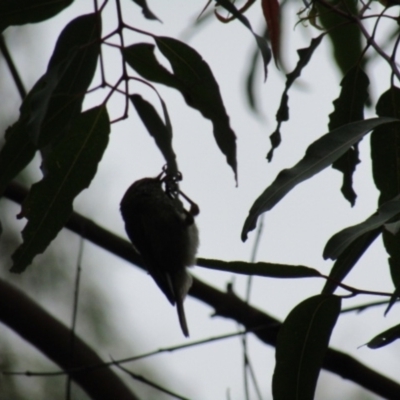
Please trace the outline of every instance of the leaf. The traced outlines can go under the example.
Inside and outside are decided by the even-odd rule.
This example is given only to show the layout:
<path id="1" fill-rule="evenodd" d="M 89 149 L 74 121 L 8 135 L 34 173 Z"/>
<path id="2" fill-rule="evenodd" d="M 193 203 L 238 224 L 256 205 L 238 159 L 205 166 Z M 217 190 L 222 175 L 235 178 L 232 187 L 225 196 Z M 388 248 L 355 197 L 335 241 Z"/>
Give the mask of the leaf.
<path id="1" fill-rule="evenodd" d="M 385 346 L 400 338 L 400 324 L 399 324 L 381 333 L 368 342 L 367 345 L 369 348 L 374 349 L 380 348 Z"/>
<path id="2" fill-rule="evenodd" d="M 145 0 L 131 0 L 142 8 L 142 12 L 145 18 L 151 20 L 157 20 L 160 22 L 162 22 L 150 9 L 147 4 L 147 1 Z"/>
<path id="3" fill-rule="evenodd" d="M 242 231 L 242 240 L 246 241 L 248 232 L 255 228 L 258 217 L 263 213 L 271 209 L 289 192 L 298 184 L 311 177 L 330 165 L 350 148 L 353 144 L 357 142 L 369 131 L 381 125 L 392 122 L 400 122 L 399 120 L 392 118 L 374 118 L 356 122 L 345 125 L 326 134 L 310 145 L 307 149 L 304 157 L 295 166 L 290 169 L 286 169 L 280 172 L 275 180 L 259 197 L 252 206 L 250 210 Z"/>
<path id="4" fill-rule="evenodd" d="M 280 59 L 280 6 L 277 0 L 262 0 L 261 3 L 262 8 L 264 17 L 267 25 L 270 39 L 272 50 L 276 64 Z"/>
<path id="5" fill-rule="evenodd" d="M 369 81 L 368 77 L 365 73 L 359 66 L 355 66 L 348 71 L 341 83 L 342 89 L 338 99 L 333 102 L 335 108 L 330 117 L 329 129 L 331 130 L 351 122 L 364 119 L 364 106 L 368 98 L 368 91 Z M 357 197 L 352 185 L 352 177 L 357 165 L 360 161 L 358 155 L 358 142 L 348 150 L 348 151 L 332 164 L 333 168 L 338 170 L 343 173 L 343 182 L 341 190 L 345 198 L 354 206 L 356 198 Z"/>
<path id="6" fill-rule="evenodd" d="M 391 297 L 387 307 L 384 314 L 386 316 L 395 303 L 397 302 L 400 297 L 400 289 L 398 286 L 394 291 Z"/>
<path id="7" fill-rule="evenodd" d="M 325 247 L 323 254 L 324 259 L 330 259 L 334 260 L 338 258 L 348 246 L 352 244 L 355 240 L 366 233 L 379 228 L 381 230 L 383 229 L 383 225 L 400 213 L 400 196 L 397 196 L 393 199 L 384 203 L 378 208 L 377 212 L 372 215 L 363 222 L 353 226 L 344 229 L 336 234 L 330 239 Z"/>
<path id="8" fill-rule="evenodd" d="M 313 3 L 317 10 L 320 23 L 325 29 L 331 41 L 333 54 L 336 64 L 344 76 L 351 68 L 359 63 L 363 48 L 361 31 L 356 24 L 349 24 L 348 22 L 350 17 L 357 17 L 358 13 L 358 0 L 344 0 L 340 2 L 329 0 L 329 4 L 334 8 L 330 9 L 317 1 Z M 345 12 L 344 16 L 340 15 L 340 11 Z"/>
<path id="9" fill-rule="evenodd" d="M 172 128 L 169 119 L 166 107 L 164 102 L 162 102 L 166 117 L 166 123 L 163 122 L 154 107 L 150 103 L 146 101 L 139 95 L 131 95 L 130 99 L 146 128 L 155 141 L 157 145 L 164 157 L 167 163 L 169 172 L 174 173 L 178 172 L 178 168 L 176 160 L 176 156 L 172 147 Z"/>
<path id="10" fill-rule="evenodd" d="M 73 3 L 73 0 L 14 0 L 10 1 L 0 1 L 0 32 L 1 32 L 10 25 L 23 25 L 29 23 L 41 22 L 54 16 Z"/>
<path id="11" fill-rule="evenodd" d="M 368 232 L 359 237 L 347 247 L 339 257 L 333 266 L 329 275 L 329 279 L 326 283 L 322 291 L 322 294 L 331 294 L 335 291 L 339 284 L 347 275 L 355 265 L 364 253 L 374 241 L 381 233 L 381 229 L 380 228 Z"/>
<path id="12" fill-rule="evenodd" d="M 276 364 L 272 384 L 273 400 L 286 400 L 290 399 L 303 400 L 313 400 L 319 374 L 329 342 L 330 337 L 340 312 L 341 302 L 340 297 L 329 295 L 318 295 L 305 300 L 295 307 L 289 314 L 278 333 L 276 349 Z"/>
<path id="13" fill-rule="evenodd" d="M 37 149 L 44 147 L 64 134 L 79 114 L 83 100 L 94 74 L 100 49 L 99 32 L 99 20 L 95 14 L 89 14 L 77 18 L 69 23 L 60 34 L 46 72 L 36 83 L 22 103 L 19 120 L 7 131 L 5 144 L 0 152 L 0 195 L 12 179 L 27 166 L 34 156 Z"/>
<path id="14" fill-rule="evenodd" d="M 399 184 L 400 180 L 400 127 L 396 125 L 389 125 L 376 128 L 371 135 L 371 153 L 373 177 L 376 187 L 380 191 L 379 204 L 382 204 L 400 194 Z M 385 248 L 389 256 L 389 262 L 391 277 L 396 289 L 400 289 L 400 233 L 393 235 L 385 229 L 382 236 Z M 378 101 L 376 108 L 377 115 L 381 116 L 400 117 L 400 88 L 393 86 L 381 95 Z"/>
<path id="15" fill-rule="evenodd" d="M 217 4 L 221 5 L 224 8 L 228 11 L 247 27 L 253 35 L 255 39 L 262 56 L 264 65 L 264 72 L 265 80 L 267 79 L 268 69 L 268 65 L 271 59 L 271 51 L 265 38 L 262 37 L 254 33 L 250 23 L 246 17 L 241 13 L 237 9 L 229 0 L 215 0 Z"/>
<path id="16" fill-rule="evenodd" d="M 23 121 L 17 121 L 14 125 L 8 128 L 5 135 L 6 141 L 0 152 L 0 197 L 3 195 L 4 191 L 8 185 L 18 174 L 21 171 L 30 163 L 34 156 L 36 151 L 36 147 L 32 142 L 27 134 Z"/>
<path id="17" fill-rule="evenodd" d="M 48 71 L 51 71 L 61 65 L 68 64 L 51 97 L 46 115 L 42 125 L 38 144 L 41 149 L 51 142 L 59 139 L 63 134 L 69 130 L 75 119 L 80 114 L 84 98 L 95 73 L 100 49 L 101 20 L 96 13 L 81 16 L 71 21 L 62 31 L 57 41 L 55 48 L 48 65 Z"/>
<path id="18" fill-rule="evenodd" d="M 274 150 L 278 147 L 281 141 L 281 137 L 280 128 L 283 121 L 289 120 L 288 96 L 288 92 L 291 86 L 294 82 L 301 74 L 303 68 L 307 65 L 311 58 L 315 50 L 321 42 L 324 35 L 323 34 L 315 38 L 312 39 L 309 47 L 297 50 L 298 55 L 299 59 L 295 68 L 292 72 L 286 75 L 286 81 L 285 88 L 282 94 L 280 105 L 276 115 L 276 121 L 278 122 L 276 130 L 270 135 L 271 148 L 267 155 L 267 158 L 269 162 L 272 160 Z"/>
<path id="19" fill-rule="evenodd" d="M 28 221 L 22 233 L 24 241 L 12 256 L 14 263 L 11 271 L 18 273 L 23 272 L 37 254 L 42 253 L 63 227 L 73 211 L 72 203 L 75 197 L 84 189 L 88 187 L 96 172 L 97 166 L 101 159 L 108 142 L 108 137 L 110 126 L 106 109 L 101 106 L 89 110 L 80 115 L 69 132 L 57 145 L 46 160 L 46 169 L 47 173 L 41 181 L 33 185 L 28 197 L 24 200 L 20 216 L 26 217 Z"/>
<path id="20" fill-rule="evenodd" d="M 247 275 L 252 275 L 269 277 L 274 278 L 297 278 L 316 277 L 320 277 L 321 275 L 318 271 L 312 268 L 301 266 L 287 265 L 281 264 L 260 262 L 256 263 L 252 263 L 237 261 L 226 262 L 224 261 L 208 259 L 204 260 L 199 258 L 196 265 L 210 269 L 223 271 Z"/>
<path id="21" fill-rule="evenodd" d="M 212 121 L 214 130 L 214 136 L 220 149 L 226 157 L 228 164 L 233 170 L 237 181 L 236 136 L 230 126 L 229 118 L 227 114 L 219 91 L 219 87 L 208 65 L 196 51 L 182 42 L 174 39 L 163 37 L 155 37 L 157 46 L 170 63 L 173 70 L 173 75 L 158 62 L 154 55 L 154 46 L 143 43 L 131 46 L 123 50 L 123 56 L 126 62 L 140 74 L 143 78 L 172 87 L 180 91 L 188 105 L 200 111 L 204 117 Z"/>

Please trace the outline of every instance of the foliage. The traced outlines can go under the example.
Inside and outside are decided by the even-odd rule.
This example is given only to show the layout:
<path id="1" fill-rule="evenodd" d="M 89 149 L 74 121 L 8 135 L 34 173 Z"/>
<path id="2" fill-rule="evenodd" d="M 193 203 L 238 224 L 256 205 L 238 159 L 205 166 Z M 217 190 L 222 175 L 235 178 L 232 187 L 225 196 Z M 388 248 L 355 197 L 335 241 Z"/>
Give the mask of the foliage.
<path id="1" fill-rule="evenodd" d="M 354 206 L 357 195 L 353 187 L 353 175 L 359 162 L 358 143 L 370 133 L 371 144 L 372 178 L 380 194 L 379 204 L 364 221 L 340 231 L 327 242 L 322 257 L 335 261 L 328 277 L 311 267 L 279 264 L 198 259 L 198 266 L 234 273 L 282 279 L 317 278 L 326 280 L 322 293 L 304 300 L 293 309 L 282 324 L 236 298 L 231 289 L 225 293 L 217 292 L 196 280 L 190 294 L 215 308 L 217 314 L 234 319 L 269 345 L 276 346 L 276 364 L 272 387 L 274 399 L 313 399 L 321 367 L 329 369 L 384 397 L 400 399 L 400 385 L 384 378 L 375 370 L 367 379 L 332 363 L 333 351 L 328 348 L 331 334 L 340 316 L 342 299 L 363 294 L 382 295 L 387 298 L 387 313 L 400 296 L 400 184 L 400 94 L 396 81 L 400 80 L 400 72 L 396 59 L 400 39 L 396 1 L 384 6 L 373 1 L 337 0 L 314 0 L 305 4 L 298 21 L 308 25 L 313 37 L 308 47 L 297 50 L 298 62 L 294 69 L 285 75 L 286 83 L 276 115 L 277 127 L 270 137 L 272 147 L 266 158 L 271 161 L 282 140 L 282 123 L 289 120 L 289 92 L 320 48 L 320 42 L 330 40 L 333 49 L 332 60 L 342 75 L 340 94 L 333 100 L 334 110 L 330 115 L 326 133 L 309 145 L 303 158 L 291 168 L 282 170 L 254 202 L 244 223 L 241 237 L 244 242 L 263 214 L 273 209 L 296 186 L 331 166 L 343 175 L 342 194 Z M 5 142 L 0 152 L 0 194 L 23 205 L 19 217 L 28 221 L 22 232 L 23 241 L 14 253 L 11 272 L 22 273 L 30 266 L 34 257 L 44 252 L 64 227 L 141 267 L 141 259 L 126 243 L 73 211 L 74 200 L 93 180 L 108 144 L 112 125 L 126 118 L 140 118 L 165 159 L 168 173 L 177 174 L 179 157 L 172 144 L 173 130 L 167 106 L 155 86 L 160 84 L 180 93 L 188 106 L 196 110 L 211 123 L 215 143 L 237 180 L 238 173 L 236 139 L 224 98 L 210 65 L 193 47 L 177 39 L 153 34 L 133 26 L 129 17 L 121 12 L 121 0 L 93 1 L 93 13 L 78 16 L 65 26 L 59 37 L 45 73 L 23 97 L 18 120 L 5 131 Z M 207 15 L 222 23 L 239 20 L 254 38 L 257 54 L 262 57 L 265 80 L 271 68 L 283 68 L 282 53 L 295 51 L 281 42 L 280 30 L 289 9 L 286 2 L 279 3 L 275 0 L 248 0 L 239 7 L 229 0 L 215 0 L 215 10 Z M 381 235 L 389 257 L 388 264 L 394 287 L 393 293 L 367 291 L 348 286 L 344 280 L 373 242 Z M 45 21 L 71 5 L 72 1 L 19 0 L 0 5 L 0 27 L 3 32 L 10 26 Z M 102 391 L 94 388 L 81 374 L 96 357 L 79 339 L 80 364 L 71 363 L 48 347 L 39 345 L 40 338 L 32 337 L 4 311 L 0 318 L 54 360 L 94 398 Z M 368 73 L 369 64 L 378 57 L 389 67 L 388 87 L 375 104 L 369 93 L 369 86 L 377 77 Z M 36 156 L 40 156 L 42 179 L 26 191 L 12 182 Z M 101 52 L 106 46 L 117 47 L 120 52 L 121 76 L 111 84 L 103 67 L 108 61 Z M 368 348 L 375 349 L 388 345 L 399 338 L 399 324 L 380 333 L 368 343 Z M 244 12 L 258 4 L 267 28 L 267 35 L 257 35 Z M 130 82 L 152 88 L 160 100 L 163 116 L 159 115 L 155 106 L 131 89 Z M 103 33 L 106 5 L 116 7 L 118 26 L 113 32 Z M 110 118 L 108 108 L 113 96 L 124 95 L 125 107 L 120 118 Z M 0 48 L 16 84 L 21 93 L 21 82 L 3 37 Z M 102 102 L 87 110 L 82 108 L 87 95 L 105 89 L 107 93 Z M 252 62 L 249 69 L 248 98 L 250 106 L 256 109 L 254 71 L 256 63 Z M 158 21 L 157 11 L 144 0 L 134 1 L 147 19 Z M 135 398 L 113 374 L 100 378 L 120 387 L 126 398 Z M 152 42 L 126 43 L 126 31 L 148 37 Z M 383 42 L 376 32 L 384 22 L 391 34 Z M 334 293 L 339 287 L 349 292 L 348 297 Z M 374 107 L 377 115 L 364 119 L 365 109 L 370 113 Z M 128 115 L 130 101 L 138 114 Z M 162 54 L 166 61 L 158 60 L 156 50 Z M 273 54 L 275 66 L 269 63 Z M 49 325 L 57 324 L 49 317 Z M 209 0 L 204 11 L 212 5 Z M 248 312 L 238 313 L 244 307 Z"/>

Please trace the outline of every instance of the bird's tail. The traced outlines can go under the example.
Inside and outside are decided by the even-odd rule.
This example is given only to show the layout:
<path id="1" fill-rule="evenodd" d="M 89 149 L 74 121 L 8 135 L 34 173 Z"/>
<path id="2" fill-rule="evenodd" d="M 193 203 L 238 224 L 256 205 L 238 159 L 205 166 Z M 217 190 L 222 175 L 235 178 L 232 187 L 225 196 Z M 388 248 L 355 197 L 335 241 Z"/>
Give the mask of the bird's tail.
<path id="1" fill-rule="evenodd" d="M 180 325 L 183 333 L 185 337 L 189 337 L 189 332 L 186 319 L 183 302 L 183 299 L 177 299 L 176 305 L 177 307 L 177 311 Z"/>

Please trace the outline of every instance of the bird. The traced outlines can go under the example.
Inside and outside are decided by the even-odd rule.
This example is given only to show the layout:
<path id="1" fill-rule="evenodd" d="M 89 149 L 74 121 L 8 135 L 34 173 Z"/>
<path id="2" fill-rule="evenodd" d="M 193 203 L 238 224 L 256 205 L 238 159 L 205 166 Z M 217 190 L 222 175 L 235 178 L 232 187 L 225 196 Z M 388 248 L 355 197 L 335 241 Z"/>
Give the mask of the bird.
<path id="1" fill-rule="evenodd" d="M 185 298 L 192 284 L 192 277 L 188 272 L 186 268 L 195 265 L 199 239 L 198 230 L 193 217 L 199 212 L 198 206 L 179 190 L 176 181 L 181 178 L 171 179 L 163 173 L 154 178 L 143 178 L 134 182 L 127 190 L 120 203 L 120 209 L 125 225 L 126 232 L 136 251 L 140 254 L 149 273 L 172 305 L 176 305 L 180 326 L 185 337 L 190 336 L 183 304 Z M 188 212 L 179 198 L 179 193 L 191 203 L 191 208 Z"/>

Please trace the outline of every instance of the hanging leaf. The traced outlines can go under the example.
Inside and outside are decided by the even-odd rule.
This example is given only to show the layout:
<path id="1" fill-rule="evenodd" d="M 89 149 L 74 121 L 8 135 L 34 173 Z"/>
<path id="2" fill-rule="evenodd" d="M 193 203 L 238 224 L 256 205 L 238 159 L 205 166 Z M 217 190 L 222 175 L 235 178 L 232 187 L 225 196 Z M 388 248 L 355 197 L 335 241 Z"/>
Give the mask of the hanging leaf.
<path id="1" fill-rule="evenodd" d="M 160 22 L 162 22 L 150 9 L 147 4 L 147 1 L 145 0 L 131 0 L 142 8 L 142 12 L 145 18 L 151 20 L 157 20 Z"/>
<path id="2" fill-rule="evenodd" d="M 338 99 L 333 102 L 334 106 L 334 111 L 330 115 L 329 129 L 332 130 L 351 122 L 364 119 L 364 106 L 368 98 L 368 89 L 369 81 L 368 77 L 365 73 L 359 66 L 355 66 L 348 71 L 341 83 L 342 89 Z M 352 185 L 352 177 L 357 165 L 360 161 L 358 155 L 358 142 L 348 150 L 348 151 L 332 164 L 333 168 L 338 170 L 343 173 L 343 184 L 341 190 L 345 198 L 354 206 L 356 198 L 356 194 Z"/>
<path id="3" fill-rule="evenodd" d="M 400 324 L 399 324 L 383 332 L 376 336 L 370 341 L 366 344 L 369 348 L 374 349 L 380 348 L 385 346 L 400 338 Z"/>
<path id="4" fill-rule="evenodd" d="M 184 43 L 177 40 L 165 37 L 155 37 L 157 46 L 170 63 L 173 70 L 173 75 L 158 62 L 154 54 L 154 46 L 142 43 L 131 46 L 123 50 L 123 55 L 126 62 L 144 78 L 159 83 L 172 87 L 180 91 L 188 105 L 200 111 L 205 118 L 210 119 L 213 124 L 215 140 L 220 149 L 226 157 L 228 164 L 233 170 L 237 181 L 236 136 L 230 126 L 229 116 L 227 114 L 220 94 L 219 87 L 208 65 L 196 51 Z"/>
<path id="5" fill-rule="evenodd" d="M 10 1 L 0 1 L 0 33 L 9 26 L 14 25 L 22 25 L 30 23 L 40 22 L 51 18 L 73 3 L 73 0 L 14 0 Z"/>
<path id="6" fill-rule="evenodd" d="M 366 233 L 354 240 L 343 252 L 338 258 L 333 266 L 329 275 L 329 279 L 326 283 L 322 291 L 322 294 L 331 294 L 335 291 L 339 284 L 347 275 L 355 265 L 364 253 L 374 241 L 381 233 L 381 228 L 376 229 Z"/>
<path id="7" fill-rule="evenodd" d="M 168 166 L 168 171 L 173 174 L 178 173 L 178 168 L 176 160 L 176 156 L 172 147 L 172 129 L 165 104 L 163 101 L 164 110 L 166 117 L 166 122 L 164 123 L 153 106 L 139 95 L 131 95 L 130 99 L 146 128 L 155 141 L 166 161 Z"/>
<path id="8" fill-rule="evenodd" d="M 304 157 L 295 166 L 290 169 L 286 169 L 280 172 L 275 180 L 259 197 L 254 203 L 250 210 L 242 231 L 242 240 L 245 241 L 248 233 L 255 228 L 258 217 L 263 213 L 271 209 L 289 192 L 298 184 L 311 177 L 330 165 L 350 148 L 353 144 L 357 142 L 369 131 L 383 124 L 400 121 L 393 118 L 372 118 L 372 119 L 350 123 L 332 131 L 326 134 L 310 145 L 307 149 Z"/>
<path id="9" fill-rule="evenodd" d="M 88 187 L 96 172 L 97 166 L 101 159 L 108 142 L 108 137 L 110 126 L 106 109 L 101 106 L 87 111 L 79 116 L 69 132 L 57 145 L 46 160 L 46 176 L 39 182 L 33 185 L 28 197 L 24 200 L 20 217 L 26 217 L 28 221 L 22 233 L 24 241 L 12 256 L 14 263 L 11 271 L 19 273 L 24 271 L 36 255 L 42 253 L 63 227 L 73 211 L 72 203 L 75 197 L 84 189 Z"/>
<path id="10" fill-rule="evenodd" d="M 98 39 L 99 31 L 99 20 L 95 14 L 89 14 L 77 18 L 69 23 L 61 33 L 51 58 L 46 72 L 37 82 L 24 100 L 21 106 L 19 120 L 6 132 L 6 142 L 0 153 L 0 195 L 11 180 L 28 165 L 33 158 L 37 149 L 42 149 L 52 141 L 56 141 L 68 129 L 80 112 L 83 100 L 94 74 L 100 49 L 100 43 Z"/>
<path id="11" fill-rule="evenodd" d="M 237 261 L 226 262 L 224 261 L 208 259 L 204 260 L 199 258 L 196 265 L 210 269 L 247 275 L 252 275 L 269 277 L 274 278 L 297 278 L 318 277 L 322 276 L 318 271 L 312 268 L 301 266 L 288 265 L 273 263 L 257 262 L 259 263 L 252 263 Z"/>
<path id="12" fill-rule="evenodd" d="M 371 153 L 373 177 L 376 187 L 380 191 L 379 204 L 380 205 L 400 194 L 398 182 L 400 182 L 400 149 L 399 145 L 400 141 L 400 127 L 396 124 L 379 127 L 371 133 Z M 400 289 L 400 232 L 394 235 L 385 229 L 382 236 L 384 245 L 389 257 L 389 262 L 391 277 L 396 289 Z M 382 94 L 377 103 L 376 112 L 378 116 L 400 117 L 400 88 L 393 86 Z"/>
<path id="13" fill-rule="evenodd" d="M 291 86 L 294 82 L 301 74 L 303 68 L 307 65 L 311 58 L 315 50 L 321 42 L 324 35 L 323 34 L 315 38 L 313 38 L 309 47 L 307 48 L 300 49 L 297 51 L 299 59 L 295 68 L 292 72 L 286 75 L 286 81 L 285 88 L 282 95 L 280 105 L 276 115 L 276 121 L 278 122 L 276 130 L 270 135 L 271 146 L 271 150 L 267 153 L 267 158 L 269 162 L 272 160 L 274 150 L 278 147 L 281 141 L 281 135 L 280 130 L 282 122 L 289 120 L 288 96 L 288 92 Z"/>
<path id="14" fill-rule="evenodd" d="M 8 185 L 18 174 L 21 171 L 30 163 L 34 156 L 37 149 L 28 136 L 23 122 L 17 121 L 13 126 L 7 129 L 5 136 L 6 141 L 0 152 L 0 197 L 3 195 L 4 191 Z"/>
<path id="15" fill-rule="evenodd" d="M 100 52 L 101 19 L 94 13 L 81 16 L 71 21 L 60 34 L 48 66 L 48 71 L 55 69 L 60 65 L 66 64 L 66 68 L 52 94 L 41 129 L 38 145 L 42 148 L 50 143 L 55 141 L 68 131 L 81 111 L 83 101 L 96 70 L 98 57 Z"/>
<path id="16" fill-rule="evenodd" d="M 268 29 L 272 50 L 274 57 L 276 63 L 278 64 L 280 60 L 280 6 L 278 0 L 262 0 L 261 3 L 263 13 Z"/>
<path id="17" fill-rule="evenodd" d="M 317 295 L 302 302 L 291 311 L 279 331 L 276 346 L 276 364 L 272 384 L 273 400 L 286 400 L 290 399 L 303 400 L 313 400 L 319 374 L 329 342 L 332 331 L 335 325 L 341 309 L 341 300 L 338 296 L 326 295 Z"/>
<path id="18" fill-rule="evenodd" d="M 334 260 L 338 258 L 348 246 L 352 244 L 355 240 L 366 233 L 376 229 L 382 230 L 384 224 L 397 215 L 400 214 L 400 196 L 396 196 L 395 198 L 387 202 L 383 203 L 375 213 L 363 222 L 354 226 L 344 229 L 336 234 L 330 239 L 325 247 L 323 254 L 324 259 L 330 259 Z"/>
<path id="19" fill-rule="evenodd" d="M 338 2 L 332 0 L 328 0 L 328 4 L 332 6 L 332 9 L 319 2 L 312 3 L 316 8 L 320 24 L 325 28 L 332 45 L 333 56 L 343 76 L 353 67 L 359 63 L 363 48 L 362 40 L 363 40 L 361 31 L 357 25 L 348 23 L 349 18 L 358 16 L 358 0 L 345 0 Z M 342 16 L 341 12 L 346 14 Z"/>
<path id="20" fill-rule="evenodd" d="M 268 71 L 268 65 L 271 59 L 271 51 L 265 38 L 262 37 L 254 33 L 250 23 L 246 17 L 241 13 L 237 9 L 229 0 L 215 0 L 217 4 L 221 5 L 224 8 L 228 11 L 248 28 L 253 35 L 263 58 L 264 66 L 264 72 L 265 80 L 267 79 Z"/>

